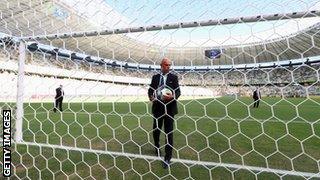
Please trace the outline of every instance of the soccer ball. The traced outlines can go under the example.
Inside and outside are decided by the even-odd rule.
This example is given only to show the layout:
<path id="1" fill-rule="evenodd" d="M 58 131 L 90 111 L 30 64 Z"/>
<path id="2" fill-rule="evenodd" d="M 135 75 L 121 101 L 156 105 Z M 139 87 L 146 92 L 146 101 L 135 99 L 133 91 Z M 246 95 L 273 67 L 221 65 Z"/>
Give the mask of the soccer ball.
<path id="1" fill-rule="evenodd" d="M 161 87 L 163 88 L 158 88 L 160 89 L 156 90 L 156 96 L 158 100 L 164 100 L 164 96 L 172 95 L 173 93 L 174 92 L 170 89 L 165 87 Z"/>
<path id="2" fill-rule="evenodd" d="M 163 100 L 165 95 L 172 95 L 173 94 L 171 90 L 167 88 L 163 88 L 161 91 L 161 99 Z"/>

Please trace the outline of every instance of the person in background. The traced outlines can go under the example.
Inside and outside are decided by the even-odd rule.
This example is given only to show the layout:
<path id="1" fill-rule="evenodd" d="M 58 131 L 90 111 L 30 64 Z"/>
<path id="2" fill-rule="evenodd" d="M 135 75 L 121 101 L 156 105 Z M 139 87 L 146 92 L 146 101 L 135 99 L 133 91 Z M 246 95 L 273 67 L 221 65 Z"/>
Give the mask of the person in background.
<path id="1" fill-rule="evenodd" d="M 259 107 L 259 103 L 261 98 L 261 94 L 259 88 L 258 87 L 254 90 L 253 95 L 254 103 L 253 108 L 258 108 Z"/>
<path id="2" fill-rule="evenodd" d="M 56 112 L 58 108 L 61 111 L 63 111 L 62 106 L 64 94 L 63 86 L 61 85 L 56 89 L 56 93 L 54 107 L 53 111 Z"/>

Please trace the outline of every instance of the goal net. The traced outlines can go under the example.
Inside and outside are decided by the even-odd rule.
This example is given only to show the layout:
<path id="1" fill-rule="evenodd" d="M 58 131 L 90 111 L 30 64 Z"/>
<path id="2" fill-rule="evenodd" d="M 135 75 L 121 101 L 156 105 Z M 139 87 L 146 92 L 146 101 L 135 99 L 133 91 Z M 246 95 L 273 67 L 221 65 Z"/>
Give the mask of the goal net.
<path id="1" fill-rule="evenodd" d="M 204 1 L 125 1 L 97 0 L 87 1 L 81 0 L 37 1 L 14 0 L 0 2 L 0 83 L 0 110 L 12 110 L 11 177 L 19 179 L 291 179 L 320 179 L 320 44 L 319 3 L 313 0 L 252 2 L 234 1 L 222 2 Z M 152 78 L 161 72 L 160 64 L 164 57 L 171 60 L 171 74 L 177 75 L 181 96 L 177 100 L 178 112 L 173 119 L 173 130 L 169 133 L 162 127 L 160 131 L 160 147 L 155 146 L 153 130 L 154 116 L 148 94 Z M 172 158 L 168 166 L 163 166 L 168 147 L 172 147 Z M 173 144 L 167 144 L 168 136 L 173 133 Z M 1 161 L 1 171 L 6 164 Z M 1 122 L 1 135 L 4 127 Z"/>

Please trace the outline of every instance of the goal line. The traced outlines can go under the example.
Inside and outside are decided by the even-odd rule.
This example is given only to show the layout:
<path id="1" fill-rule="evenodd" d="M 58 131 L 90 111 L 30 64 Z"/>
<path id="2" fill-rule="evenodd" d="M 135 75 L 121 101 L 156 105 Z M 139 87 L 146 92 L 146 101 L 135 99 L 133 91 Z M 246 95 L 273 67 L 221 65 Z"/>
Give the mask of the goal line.
<path id="1" fill-rule="evenodd" d="M 320 173 L 313 173 L 297 171 L 293 171 L 276 169 L 260 167 L 252 166 L 240 165 L 234 164 L 222 163 L 203 161 L 198 161 L 172 158 L 171 162 L 177 163 L 181 163 L 191 165 L 191 166 L 198 165 L 210 167 L 223 167 L 231 169 L 243 169 L 259 173 L 266 172 L 282 175 L 303 176 L 303 177 L 312 178 L 320 178 Z M 20 142 L 15 144 L 19 145 L 38 146 L 50 148 L 60 149 L 72 151 L 88 152 L 89 153 L 102 154 L 116 156 L 123 156 L 133 158 L 137 158 L 149 160 L 154 161 L 159 160 L 163 160 L 159 157 L 158 157 L 147 155 L 140 155 L 129 153 L 118 152 L 110 151 L 95 150 L 91 149 L 79 148 L 64 146 L 38 143 L 26 142 Z"/>

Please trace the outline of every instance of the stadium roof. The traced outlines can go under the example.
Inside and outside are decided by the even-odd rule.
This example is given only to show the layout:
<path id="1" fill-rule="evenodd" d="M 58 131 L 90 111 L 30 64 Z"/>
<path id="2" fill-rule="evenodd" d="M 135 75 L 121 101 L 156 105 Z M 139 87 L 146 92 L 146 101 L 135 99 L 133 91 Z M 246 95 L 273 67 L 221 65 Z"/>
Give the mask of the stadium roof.
<path id="1" fill-rule="evenodd" d="M 241 36 L 234 36 L 227 33 L 226 39 L 212 38 L 209 32 L 207 41 L 199 42 L 190 38 L 185 41 L 181 41 L 174 39 L 176 34 L 183 34 L 188 36 L 194 32 L 196 28 L 189 30 L 164 30 L 151 33 L 147 32 L 124 34 L 117 34 L 74 38 L 74 37 L 63 39 L 59 38 L 52 40 L 39 40 L 39 43 L 52 45 L 53 46 L 104 58 L 112 59 L 129 62 L 136 62 L 142 64 L 158 64 L 162 57 L 165 56 L 173 60 L 174 64 L 180 66 L 240 64 L 258 63 L 301 58 L 320 55 L 320 31 L 319 17 L 315 15 L 313 18 L 302 18 L 298 20 L 287 20 L 282 23 L 276 24 L 277 27 L 267 31 Z M 97 30 L 101 30 L 105 28 L 117 28 L 135 26 L 135 22 L 131 22 L 120 13 L 116 11 L 103 1 L 94 0 L 86 3 L 82 0 L 74 1 L 41 1 L 13 0 L 9 2 L 0 1 L 1 18 L 0 32 L 17 37 L 35 36 L 39 35 L 84 32 Z M 222 50 L 222 54 L 219 59 L 211 60 L 205 57 L 204 50 L 213 48 L 217 48 Z M 165 37 L 160 33 L 164 31 L 170 35 Z M 248 25 L 236 25 L 243 28 Z M 248 30 L 252 29 L 250 25 Z M 234 26 L 229 27 L 231 30 Z"/>

